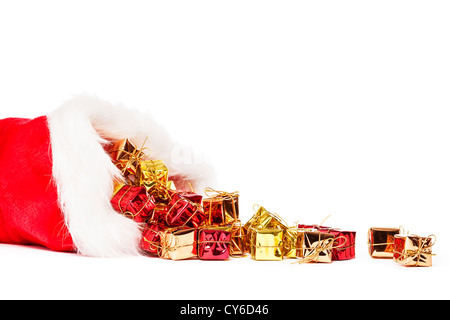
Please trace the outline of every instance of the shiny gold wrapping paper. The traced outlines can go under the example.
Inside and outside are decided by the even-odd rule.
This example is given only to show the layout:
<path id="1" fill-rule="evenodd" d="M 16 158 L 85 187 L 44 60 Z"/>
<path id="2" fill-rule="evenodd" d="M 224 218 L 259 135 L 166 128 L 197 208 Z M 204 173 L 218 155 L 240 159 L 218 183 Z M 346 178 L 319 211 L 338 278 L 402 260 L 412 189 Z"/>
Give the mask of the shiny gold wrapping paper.
<path id="1" fill-rule="evenodd" d="M 141 160 L 139 164 L 136 175 L 137 177 L 138 185 L 146 187 L 148 193 L 153 195 L 158 198 L 164 199 L 167 197 L 168 181 L 168 169 L 162 160 Z"/>
<path id="2" fill-rule="evenodd" d="M 432 266 L 432 247 L 435 241 L 435 236 L 421 237 L 414 235 L 410 235 L 398 234 L 395 235 L 394 256 L 394 261 L 403 265 L 407 266 L 411 266 L 428 267 Z"/>
<path id="3" fill-rule="evenodd" d="M 400 232 L 400 228 L 389 228 L 371 227 L 368 231 L 368 244 L 369 254 L 374 258 L 389 259 L 393 259 L 394 236 Z"/>
<path id="4" fill-rule="evenodd" d="M 129 139 L 122 139 L 115 142 L 110 149 L 110 153 L 111 157 L 116 165 L 122 172 L 125 176 L 129 174 L 136 174 L 139 158 L 143 155 L 135 146 Z"/>
<path id="5" fill-rule="evenodd" d="M 283 238 L 284 230 L 277 228 L 264 228 L 262 229 L 253 229 L 251 232 L 250 246 L 251 256 L 254 260 L 283 260 Z"/>
<path id="6" fill-rule="evenodd" d="M 217 191 L 211 188 L 206 188 L 205 191 L 207 198 L 203 199 L 203 204 L 205 215 L 208 217 L 206 222 L 208 225 L 212 225 L 216 224 L 219 225 L 230 224 L 234 222 L 239 220 L 239 192 L 231 192 Z"/>
<path id="7" fill-rule="evenodd" d="M 231 238 L 230 251 L 230 255 L 234 256 L 238 255 L 242 255 L 248 252 L 248 248 L 246 240 L 246 233 L 241 222 L 239 221 L 230 225 Z"/>
<path id="8" fill-rule="evenodd" d="M 197 232 L 195 228 L 183 229 L 174 228 L 170 229 L 167 229 L 161 232 L 160 236 L 160 240 L 161 246 L 159 254 L 161 258 L 176 260 L 189 259 L 197 256 L 196 253 L 196 236 Z"/>
<path id="9" fill-rule="evenodd" d="M 297 246 L 300 229 L 294 227 L 292 228 L 287 228 L 284 234 L 283 244 L 284 252 L 284 256 L 288 258 L 296 258 L 297 256 Z"/>
<path id="10" fill-rule="evenodd" d="M 327 233 L 315 231 L 302 231 L 304 232 L 299 232 L 297 240 L 297 246 L 298 250 L 297 252 L 300 262 L 313 262 L 332 263 L 332 251 L 334 240 L 334 235 Z"/>

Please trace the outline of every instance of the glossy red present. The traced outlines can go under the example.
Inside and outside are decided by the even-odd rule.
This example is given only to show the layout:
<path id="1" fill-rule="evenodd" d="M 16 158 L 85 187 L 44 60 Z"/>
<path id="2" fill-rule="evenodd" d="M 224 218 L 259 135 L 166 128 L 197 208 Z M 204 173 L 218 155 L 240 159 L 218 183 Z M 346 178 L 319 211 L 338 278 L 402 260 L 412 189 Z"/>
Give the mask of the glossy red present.
<path id="1" fill-rule="evenodd" d="M 137 222 L 145 222 L 150 216 L 152 214 L 155 207 L 155 203 L 152 196 L 148 196 L 145 187 L 137 187 L 128 185 L 124 185 L 118 190 L 111 200 L 112 207 L 118 212 L 126 216 L 131 218 Z"/>
<path id="2" fill-rule="evenodd" d="M 202 206 L 201 207 L 202 196 L 194 193 L 188 192 L 175 192 L 171 191 L 171 198 L 169 203 L 163 211 L 165 215 L 164 220 L 166 224 L 170 227 L 179 227 L 183 226 L 195 228 L 198 228 L 206 218 L 204 214 Z"/>
<path id="3" fill-rule="evenodd" d="M 209 226 L 207 227 L 203 227 L 198 230 L 198 258 L 205 260 L 225 260 L 229 258 L 230 251 L 231 235 L 230 228 L 224 227 Z"/>
<path id="4" fill-rule="evenodd" d="M 140 244 L 140 249 L 147 253 L 153 254 L 157 255 L 160 248 L 161 234 L 165 229 L 166 227 L 160 224 L 152 223 L 147 224 L 143 230 L 141 239 Z"/>
<path id="5" fill-rule="evenodd" d="M 328 229 L 327 232 L 332 234 L 336 237 L 333 244 L 332 255 L 332 260 L 347 260 L 355 258 L 355 243 L 356 231 L 345 231 L 337 229 Z"/>

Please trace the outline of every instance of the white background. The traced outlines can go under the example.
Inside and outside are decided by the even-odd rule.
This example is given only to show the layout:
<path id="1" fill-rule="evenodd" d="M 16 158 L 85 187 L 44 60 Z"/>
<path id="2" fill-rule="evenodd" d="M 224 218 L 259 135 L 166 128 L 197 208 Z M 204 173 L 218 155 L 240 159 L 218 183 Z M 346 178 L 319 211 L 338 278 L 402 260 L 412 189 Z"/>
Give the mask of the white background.
<path id="1" fill-rule="evenodd" d="M 95 1 L 16 1 L 0 1 L 0 117 L 33 117 L 49 113 L 73 94 L 84 92 L 95 94 L 102 98 L 152 112 L 180 142 L 191 145 L 208 157 L 218 173 L 217 190 L 240 191 L 242 221 L 251 217 L 253 204 L 257 203 L 280 215 L 288 222 L 318 223 L 331 214 L 325 225 L 357 231 L 356 259 L 328 264 L 297 265 L 291 260 L 262 262 L 245 258 L 226 261 L 174 261 L 152 258 L 97 259 L 21 246 L 0 244 L 0 298 L 151 299 L 373 299 L 450 299 L 449 289 L 450 138 L 450 6 L 448 1 Z M 400 227 L 425 237 L 433 232 L 437 237 L 432 268 L 404 268 L 389 260 L 373 260 L 367 253 L 367 229 L 373 226 Z"/>

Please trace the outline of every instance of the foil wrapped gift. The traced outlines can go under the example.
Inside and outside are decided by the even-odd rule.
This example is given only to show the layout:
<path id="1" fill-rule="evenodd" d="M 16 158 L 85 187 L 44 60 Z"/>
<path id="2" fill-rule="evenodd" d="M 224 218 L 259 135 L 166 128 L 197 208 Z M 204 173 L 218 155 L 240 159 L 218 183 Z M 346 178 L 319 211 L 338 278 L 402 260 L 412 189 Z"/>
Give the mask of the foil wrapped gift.
<path id="1" fill-rule="evenodd" d="M 113 208 L 118 212 L 138 222 L 144 222 L 153 214 L 153 210 L 155 207 L 155 202 L 152 196 L 148 196 L 148 195 L 144 187 L 138 187 L 126 185 L 122 185 L 114 195 L 110 201 Z"/>
<path id="2" fill-rule="evenodd" d="M 187 259 L 197 257 L 197 229 L 193 228 L 169 228 L 160 232 L 160 249 L 158 253 L 161 258 L 176 260 Z"/>
<path id="3" fill-rule="evenodd" d="M 231 235 L 230 252 L 231 257 L 232 256 L 239 256 L 243 255 L 248 252 L 248 249 L 246 239 L 246 233 L 244 228 L 241 222 L 240 221 L 236 221 L 232 224 L 227 226 L 230 228 Z"/>
<path id="4" fill-rule="evenodd" d="M 203 260 L 225 260 L 229 258 L 230 253 L 230 249 L 231 235 L 229 227 L 221 226 L 204 226 L 198 229 L 198 257 Z"/>
<path id="5" fill-rule="evenodd" d="M 299 233 L 297 246 L 298 250 L 297 252 L 299 259 L 299 263 L 310 262 L 315 262 L 332 263 L 332 252 L 334 240 L 334 236 L 333 234 L 317 231 L 304 231 Z"/>
<path id="6" fill-rule="evenodd" d="M 137 182 L 139 186 L 144 186 L 149 194 L 153 195 L 157 201 L 163 201 L 168 199 L 169 195 L 170 183 L 168 180 L 168 169 L 162 160 L 141 160 L 138 165 L 136 174 Z"/>
<path id="7" fill-rule="evenodd" d="M 207 217 L 206 222 L 209 225 L 215 225 L 213 224 L 221 225 L 230 224 L 234 222 L 239 220 L 239 196 L 238 192 L 231 192 L 217 191 L 211 188 L 206 188 L 205 193 L 208 198 L 203 199 L 203 207 L 206 217 Z"/>
<path id="8" fill-rule="evenodd" d="M 431 235 L 427 237 L 421 237 L 416 235 L 404 234 L 396 234 L 394 237 L 394 242 L 393 257 L 394 261 L 403 265 L 408 266 L 421 266 L 428 267 L 432 266 L 432 247 L 435 242 L 435 236 Z"/>
<path id="9" fill-rule="evenodd" d="M 144 252 L 148 254 L 157 255 L 160 249 L 161 232 L 167 228 L 163 225 L 154 223 L 147 223 L 144 228 L 142 232 L 142 236 L 140 242 L 140 249 Z"/>
<path id="10" fill-rule="evenodd" d="M 283 253 L 285 257 L 290 258 L 296 258 L 297 256 L 297 247 L 299 232 L 304 231 L 304 229 L 302 229 L 294 227 L 290 227 L 285 230 L 283 238 L 283 249 L 284 247 Z"/>
<path id="11" fill-rule="evenodd" d="M 368 231 L 368 247 L 369 253 L 372 258 L 382 258 L 393 259 L 394 240 L 394 236 L 400 233 L 400 228 L 387 228 L 371 227 Z"/>
<path id="12" fill-rule="evenodd" d="M 140 160 L 144 155 L 141 150 L 138 150 L 132 142 L 128 139 L 121 139 L 114 142 L 110 147 L 108 151 L 112 159 L 114 164 L 123 172 L 124 176 L 136 174 L 138 165 Z"/>
<path id="13" fill-rule="evenodd" d="M 355 247 L 356 231 L 350 231 L 342 230 L 338 228 L 334 228 L 318 225 L 311 225 L 299 224 L 297 228 L 303 228 L 307 230 L 316 230 L 318 231 L 332 234 L 335 238 L 333 245 L 332 252 L 332 260 L 347 260 L 355 258 Z"/>
<path id="14" fill-rule="evenodd" d="M 206 218 L 201 204 L 202 196 L 191 192 L 176 192 L 170 191 L 170 200 L 164 209 L 160 210 L 164 215 L 163 219 L 167 226 L 172 227 L 178 227 L 185 226 L 194 228 L 198 228 L 202 224 L 203 224 Z"/>
<path id="15" fill-rule="evenodd" d="M 257 228 L 251 230 L 250 243 L 250 249 L 251 257 L 255 260 L 283 260 L 283 240 L 284 230 L 280 228 Z"/>
<path id="16" fill-rule="evenodd" d="M 249 248 L 251 244 L 251 238 L 253 230 L 260 229 L 269 228 L 273 228 L 285 230 L 289 228 L 288 227 L 284 220 L 276 214 L 268 211 L 268 210 L 261 206 L 258 206 L 256 211 L 254 215 L 250 218 L 244 226 L 246 233 L 246 241 Z"/>

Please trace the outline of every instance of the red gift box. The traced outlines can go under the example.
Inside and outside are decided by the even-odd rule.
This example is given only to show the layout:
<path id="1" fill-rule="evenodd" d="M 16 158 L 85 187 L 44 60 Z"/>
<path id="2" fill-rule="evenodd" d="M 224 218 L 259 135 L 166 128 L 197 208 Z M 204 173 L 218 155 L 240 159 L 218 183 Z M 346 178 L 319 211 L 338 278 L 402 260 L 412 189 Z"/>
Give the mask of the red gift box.
<path id="1" fill-rule="evenodd" d="M 137 187 L 128 185 L 125 185 L 112 197 L 111 201 L 112 207 L 118 212 L 126 216 L 131 218 L 137 222 L 143 222 L 150 217 L 155 206 L 154 198 L 152 196 L 148 196 L 145 187 Z"/>
<path id="2" fill-rule="evenodd" d="M 205 260 L 225 260 L 229 258 L 231 237 L 231 233 L 229 227 L 207 227 L 203 228 L 200 228 L 198 232 L 198 258 Z"/>
<path id="3" fill-rule="evenodd" d="M 166 227 L 160 224 L 152 223 L 148 223 L 143 230 L 141 239 L 140 244 L 140 249 L 147 253 L 154 254 L 158 254 L 160 247 L 161 233 Z"/>
<path id="4" fill-rule="evenodd" d="M 206 218 L 204 214 L 202 206 L 201 207 L 202 196 L 194 193 L 188 192 L 174 192 L 170 192 L 171 196 L 170 202 L 162 212 L 165 216 L 163 220 L 170 227 L 179 227 L 183 226 L 195 228 L 198 228 Z"/>

